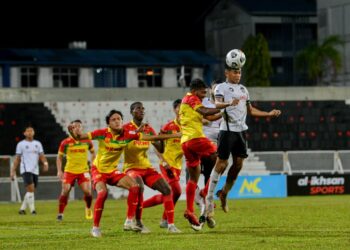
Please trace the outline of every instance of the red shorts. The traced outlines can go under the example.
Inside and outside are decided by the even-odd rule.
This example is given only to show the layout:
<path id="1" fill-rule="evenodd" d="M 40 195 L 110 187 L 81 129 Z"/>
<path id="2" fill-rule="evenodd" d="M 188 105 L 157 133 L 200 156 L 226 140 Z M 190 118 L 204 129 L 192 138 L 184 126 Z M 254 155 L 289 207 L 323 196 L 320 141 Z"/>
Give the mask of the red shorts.
<path id="1" fill-rule="evenodd" d="M 142 169 L 138 169 L 134 168 L 126 171 L 126 174 L 131 177 L 134 178 L 138 177 L 137 176 L 141 177 L 143 181 L 147 186 L 152 188 L 155 182 L 162 178 L 163 178 L 161 174 L 156 171 L 156 170 L 152 168 Z"/>
<path id="2" fill-rule="evenodd" d="M 119 180 L 126 176 L 125 174 L 116 169 L 116 170 L 110 173 L 100 173 L 96 167 L 94 166 L 93 165 L 91 170 L 92 174 L 93 184 L 94 188 L 95 188 L 96 183 L 101 182 L 114 186 L 119 182 Z"/>
<path id="3" fill-rule="evenodd" d="M 196 138 L 188 141 L 182 144 L 182 150 L 183 150 L 186 161 L 186 166 L 189 167 L 196 167 L 200 165 L 200 159 L 203 157 L 207 157 L 213 154 L 217 151 L 217 149 L 216 145 L 207 138 L 203 137 L 204 138 Z"/>
<path id="4" fill-rule="evenodd" d="M 162 174 L 164 178 L 169 184 L 173 182 L 178 181 L 180 180 L 181 170 L 177 169 L 178 168 L 171 167 L 168 169 L 167 169 L 161 165 L 160 164 L 160 169 Z"/>
<path id="5" fill-rule="evenodd" d="M 74 186 L 76 180 L 78 184 L 79 185 L 80 185 L 84 182 L 90 182 L 91 180 L 90 173 L 88 172 L 83 173 L 79 174 L 70 173 L 68 172 L 64 172 L 64 178 L 63 183 L 67 184 L 71 184 L 69 185 Z"/>

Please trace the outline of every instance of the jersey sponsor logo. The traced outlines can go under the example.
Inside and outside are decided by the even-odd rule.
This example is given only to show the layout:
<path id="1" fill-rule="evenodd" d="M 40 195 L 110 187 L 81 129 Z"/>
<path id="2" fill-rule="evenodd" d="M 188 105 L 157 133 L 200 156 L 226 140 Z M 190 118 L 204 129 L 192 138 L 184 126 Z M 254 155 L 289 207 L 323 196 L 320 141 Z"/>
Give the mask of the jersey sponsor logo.
<path id="1" fill-rule="evenodd" d="M 261 177 L 257 177 L 259 178 L 256 178 L 252 181 L 250 182 L 246 179 L 244 179 L 244 180 L 239 191 L 240 194 L 245 193 L 245 191 L 249 193 L 259 194 L 263 191 L 258 187 L 259 182 L 261 181 Z"/>
<path id="2" fill-rule="evenodd" d="M 115 152 L 123 150 L 121 149 L 123 148 L 119 148 L 109 147 L 107 146 L 105 147 L 106 151 L 111 152 Z"/>
<path id="3" fill-rule="evenodd" d="M 72 153 L 85 153 L 86 151 L 86 149 L 70 149 L 69 152 Z"/>
<path id="4" fill-rule="evenodd" d="M 133 143 L 134 145 L 139 146 L 147 146 L 151 143 L 148 141 L 138 141 L 134 140 Z"/>

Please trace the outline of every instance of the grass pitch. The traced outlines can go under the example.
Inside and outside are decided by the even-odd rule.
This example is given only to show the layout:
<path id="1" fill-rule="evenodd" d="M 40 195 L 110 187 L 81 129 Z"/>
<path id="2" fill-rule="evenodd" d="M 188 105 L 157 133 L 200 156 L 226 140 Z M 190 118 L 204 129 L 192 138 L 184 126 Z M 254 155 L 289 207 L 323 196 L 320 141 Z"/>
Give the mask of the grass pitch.
<path id="1" fill-rule="evenodd" d="M 93 222 L 84 219 L 84 201 L 71 201 L 66 208 L 63 222 L 56 222 L 57 201 L 37 201 L 36 206 L 38 214 L 34 216 L 29 214 L 25 215 L 18 215 L 19 204 L 7 203 L 0 204 L 0 249 L 134 249 L 266 249 L 350 249 L 350 196 L 345 194 L 340 196 L 292 197 L 280 199 L 257 199 L 229 200 L 230 211 L 226 214 L 219 208 L 217 208 L 215 217 L 217 224 L 216 228 L 210 229 L 205 226 L 201 232 L 194 232 L 183 217 L 185 202 L 181 201 L 176 205 L 175 224 L 183 232 L 179 234 L 170 234 L 164 229 L 159 228 L 159 222 L 162 211 L 162 206 L 144 209 L 143 218 L 144 223 L 152 232 L 146 235 L 130 232 L 123 232 L 122 227 L 126 213 L 126 201 L 107 199 L 101 223 L 103 237 L 98 239 L 90 237 L 90 230 Z"/>

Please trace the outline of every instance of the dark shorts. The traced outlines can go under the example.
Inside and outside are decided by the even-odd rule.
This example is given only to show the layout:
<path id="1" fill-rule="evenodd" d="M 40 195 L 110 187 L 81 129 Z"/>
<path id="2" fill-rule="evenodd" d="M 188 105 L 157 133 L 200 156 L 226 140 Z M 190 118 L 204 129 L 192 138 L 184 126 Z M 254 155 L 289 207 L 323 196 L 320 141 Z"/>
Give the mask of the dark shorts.
<path id="1" fill-rule="evenodd" d="M 218 157 L 223 160 L 227 160 L 231 153 L 233 157 L 234 156 L 242 158 L 247 158 L 247 148 L 246 135 L 245 131 L 241 132 L 224 131 L 220 131 L 219 133 L 218 146 Z"/>
<path id="2" fill-rule="evenodd" d="M 34 174 L 30 172 L 24 172 L 22 175 L 23 181 L 25 186 L 26 186 L 30 185 L 34 183 L 34 186 L 37 187 L 38 183 L 38 175 Z"/>

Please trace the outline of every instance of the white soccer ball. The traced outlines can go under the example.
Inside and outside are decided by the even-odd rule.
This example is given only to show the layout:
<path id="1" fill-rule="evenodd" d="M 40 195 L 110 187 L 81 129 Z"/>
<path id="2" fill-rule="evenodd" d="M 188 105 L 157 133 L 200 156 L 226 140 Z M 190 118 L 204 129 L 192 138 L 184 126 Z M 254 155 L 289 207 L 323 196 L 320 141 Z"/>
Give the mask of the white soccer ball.
<path id="1" fill-rule="evenodd" d="M 246 59 L 245 55 L 242 50 L 236 49 L 232 49 L 234 50 L 229 51 L 226 56 L 226 65 L 230 68 L 237 69 L 241 69 L 244 65 L 246 61 Z"/>

